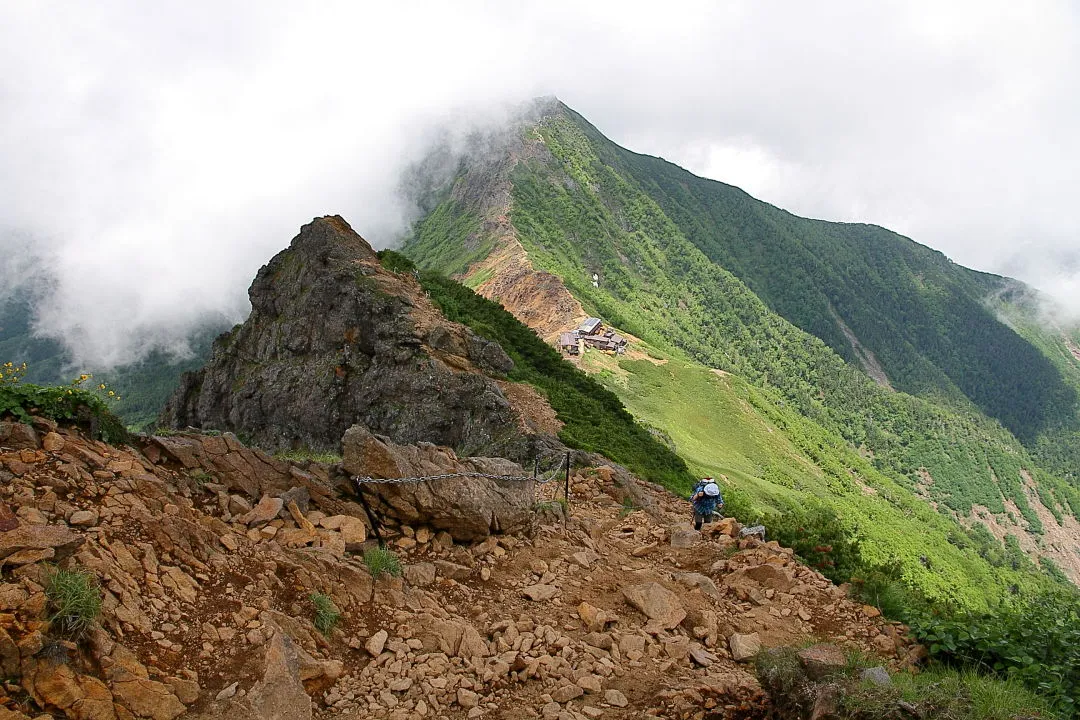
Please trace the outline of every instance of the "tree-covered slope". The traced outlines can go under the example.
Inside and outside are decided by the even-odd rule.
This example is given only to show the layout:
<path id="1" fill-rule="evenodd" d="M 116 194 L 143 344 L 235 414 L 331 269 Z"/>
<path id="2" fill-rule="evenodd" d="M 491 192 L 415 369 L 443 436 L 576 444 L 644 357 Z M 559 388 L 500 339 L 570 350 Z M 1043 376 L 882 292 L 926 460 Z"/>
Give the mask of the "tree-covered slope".
<path id="1" fill-rule="evenodd" d="M 959 400 L 964 396 L 1026 443 L 1032 442 L 1044 431 L 1076 420 L 1077 392 L 1043 353 L 996 316 L 986 301 L 1016 281 L 968 269 L 950 261 L 942 254 L 878 226 L 827 222 L 799 217 L 753 198 L 736 187 L 701 178 L 662 159 L 633 153 L 612 143 L 572 110 L 562 107 L 562 113 L 586 139 L 599 161 L 613 168 L 653 199 L 687 239 L 713 261 L 739 277 L 772 309 L 802 329 L 818 337 L 848 361 L 857 364 L 861 361 L 842 325 L 850 329 L 861 346 L 873 353 L 893 387 L 910 393 Z"/>

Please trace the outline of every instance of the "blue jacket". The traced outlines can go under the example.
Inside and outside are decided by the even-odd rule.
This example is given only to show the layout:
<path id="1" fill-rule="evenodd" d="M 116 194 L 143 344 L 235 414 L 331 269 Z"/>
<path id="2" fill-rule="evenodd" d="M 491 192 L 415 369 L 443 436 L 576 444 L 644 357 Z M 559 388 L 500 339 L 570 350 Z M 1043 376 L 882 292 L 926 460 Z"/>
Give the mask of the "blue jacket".
<path id="1" fill-rule="evenodd" d="M 695 508 L 700 514 L 707 515 L 715 511 L 718 504 L 723 504 L 722 496 L 717 496 L 713 497 L 702 494 L 696 501 L 693 497 L 702 491 L 707 482 L 699 482 L 695 487 L 691 494 L 689 499 L 692 501 Z"/>

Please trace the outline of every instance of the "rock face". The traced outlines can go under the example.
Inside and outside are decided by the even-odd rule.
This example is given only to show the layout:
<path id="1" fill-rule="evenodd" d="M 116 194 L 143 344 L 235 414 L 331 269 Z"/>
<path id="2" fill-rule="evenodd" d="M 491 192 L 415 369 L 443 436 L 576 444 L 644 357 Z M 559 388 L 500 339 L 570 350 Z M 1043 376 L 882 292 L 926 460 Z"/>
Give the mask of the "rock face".
<path id="1" fill-rule="evenodd" d="M 493 378 L 483 374 L 504 375 L 514 365 L 501 348 L 460 325 L 446 321 L 431 304 L 414 279 L 383 270 L 374 251 L 341 217 L 321 217 L 304 226 L 289 248 L 261 268 L 248 292 L 252 307 L 248 320 L 216 340 L 211 361 L 202 370 L 186 375 L 162 414 L 161 423 L 176 428 L 191 426 L 241 432 L 259 446 L 270 449 L 306 448 L 336 452 L 345 429 L 358 422 L 401 443 L 430 441 L 473 454 L 498 442 L 500 455 L 521 459 L 528 455 L 511 406 Z"/>
<path id="2" fill-rule="evenodd" d="M 454 478 L 418 483 L 364 485 L 365 496 L 371 500 L 380 516 L 389 516 L 405 523 L 416 523 L 421 520 L 432 527 L 449 532 L 456 541 L 482 539 L 492 533 L 527 532 L 534 521 L 532 482 L 502 481 L 471 477 Z M 345 470 L 351 474 L 383 478 L 429 476 L 457 472 L 478 472 L 495 475 L 526 476 L 526 472 L 517 464 L 498 458 L 457 458 L 451 450 L 426 443 L 402 447 L 371 434 L 366 428 L 355 426 L 346 431 L 343 441 Z"/>

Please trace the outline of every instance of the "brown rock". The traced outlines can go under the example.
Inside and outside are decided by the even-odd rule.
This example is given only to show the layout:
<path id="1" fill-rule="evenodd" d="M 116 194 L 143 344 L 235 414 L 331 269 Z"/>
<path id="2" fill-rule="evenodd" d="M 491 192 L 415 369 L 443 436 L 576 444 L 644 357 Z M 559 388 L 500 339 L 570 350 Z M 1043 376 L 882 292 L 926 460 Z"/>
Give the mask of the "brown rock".
<path id="1" fill-rule="evenodd" d="M 617 622 L 618 618 L 614 614 L 583 601 L 578 607 L 578 614 L 590 632 L 603 632 L 607 624 Z"/>
<path id="2" fill-rule="evenodd" d="M 524 596 L 533 601 L 545 601 L 554 597 L 558 593 L 558 589 L 555 585 L 538 584 L 525 588 L 522 592 Z"/>
<path id="3" fill-rule="evenodd" d="M 338 529 L 344 541 L 346 551 L 356 553 L 363 551 L 363 545 L 367 538 L 366 532 L 367 528 L 366 524 L 361 520 L 357 518 L 349 516 L 340 516 L 342 519 L 337 523 Z"/>
<path id="4" fill-rule="evenodd" d="M 760 637 L 757 632 L 749 634 L 744 634 L 736 633 L 731 635 L 728 640 L 729 646 L 733 660 L 738 661 L 746 660 L 752 658 L 760 652 L 761 648 L 761 642 Z"/>
<path id="5" fill-rule="evenodd" d="M 284 505 L 281 498 L 268 495 L 264 495 L 256 506 L 249 512 L 237 518 L 238 521 L 249 526 L 267 523 L 277 517 Z"/>
<path id="6" fill-rule="evenodd" d="M 62 525 L 48 525 L 42 526 L 22 525 L 14 529 L 0 534 L 0 559 L 5 559 L 21 551 L 52 549 L 54 558 L 58 562 L 69 556 L 83 544 L 84 538 Z"/>
<path id="7" fill-rule="evenodd" d="M 386 484 L 366 484 L 363 491 L 378 505 L 379 512 L 411 526 L 423 522 L 437 529 L 449 532 L 455 541 L 469 541 L 483 539 L 494 533 L 530 532 L 534 521 L 532 485 L 527 482 L 494 480 L 472 477 L 443 479 L 424 483 Z M 454 472 L 478 472 L 498 475 L 525 476 L 524 469 L 510 461 L 493 458 L 458 458 L 451 450 L 431 445 L 397 445 L 371 433 L 364 427 L 358 425 L 350 428 L 343 437 L 344 467 L 350 474 L 386 478 L 433 475 Z"/>
<path id="8" fill-rule="evenodd" d="M 246 700 L 257 717 L 267 720 L 311 720 L 313 714 L 311 701 L 300 679 L 299 671 L 300 661 L 295 643 L 284 633 L 277 630 L 268 647 L 265 658 L 265 667 L 262 678 L 249 692 Z"/>
<path id="9" fill-rule="evenodd" d="M 808 677 L 812 680 L 817 681 L 843 670 L 847 664 L 847 659 L 844 652 L 840 647 L 830 644 L 818 644 L 797 652 L 799 659 L 806 671 Z"/>
<path id="10" fill-rule="evenodd" d="M 8 447 L 16 450 L 26 448 L 35 449 L 39 447 L 39 441 L 38 436 L 34 429 L 29 425 L 18 422 L 6 421 L 0 421 L 0 446 Z"/>
<path id="11" fill-rule="evenodd" d="M 432 585 L 436 579 L 436 568 L 434 564 L 430 562 L 422 562 L 418 563 L 410 563 L 403 568 L 403 574 L 406 581 L 412 585 L 422 587 Z"/>
<path id="12" fill-rule="evenodd" d="M 715 599 L 720 599 L 720 593 L 715 584 L 711 579 L 704 575 L 699 573 L 676 573 L 675 578 L 679 583 L 691 588 L 698 588 L 705 594 Z"/>
<path id="13" fill-rule="evenodd" d="M 389 636 L 386 630 L 380 630 L 370 637 L 365 645 L 365 648 L 372 657 L 378 657 L 382 652 L 386 642 Z"/>
<path id="14" fill-rule="evenodd" d="M 86 527 L 91 527 L 97 525 L 99 517 L 97 512 L 90 510 L 80 510 L 75 512 L 69 517 L 68 522 L 71 526 Z"/>
<path id="15" fill-rule="evenodd" d="M 480 697 L 478 694 L 465 688 L 458 688 L 456 697 L 457 702 L 463 709 L 471 709 L 476 707 L 479 705 Z"/>
<path id="16" fill-rule="evenodd" d="M 65 441 L 62 436 L 55 432 L 48 432 L 42 439 L 42 449 L 48 452 L 60 452 L 64 449 Z"/>
<path id="17" fill-rule="evenodd" d="M 622 588 L 622 593 L 625 600 L 633 607 L 640 611 L 650 620 L 650 624 L 655 624 L 664 629 L 670 629 L 675 627 L 686 617 L 686 613 L 678 596 L 655 581 Z"/>
<path id="18" fill-rule="evenodd" d="M 670 546 L 677 549 L 685 549 L 693 547 L 701 538 L 701 533 L 695 530 L 686 528 L 673 528 L 670 533 Z"/>
<path id="19" fill-rule="evenodd" d="M 628 699 L 626 697 L 621 691 L 614 689 L 610 689 L 605 692 L 604 698 L 606 703 L 615 707 L 622 708 L 627 707 L 628 703 Z"/>
<path id="20" fill-rule="evenodd" d="M 559 687 L 551 693 L 552 700 L 559 703 L 565 703 L 582 696 L 585 692 L 581 687 L 575 684 L 567 684 Z"/>

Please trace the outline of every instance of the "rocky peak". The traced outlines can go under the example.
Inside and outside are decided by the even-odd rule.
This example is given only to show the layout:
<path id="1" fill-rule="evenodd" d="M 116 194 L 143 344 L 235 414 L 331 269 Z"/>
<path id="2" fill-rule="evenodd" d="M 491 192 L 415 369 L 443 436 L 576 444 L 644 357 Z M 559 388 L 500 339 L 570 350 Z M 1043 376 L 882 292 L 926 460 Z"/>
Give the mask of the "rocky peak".
<path id="1" fill-rule="evenodd" d="M 338 216 L 315 218 L 258 273 L 249 290 L 252 309 L 249 319 L 215 341 L 212 358 L 202 370 L 186 375 L 162 415 L 162 425 L 179 428 L 190 426 L 235 432 L 264 448 L 339 451 L 344 431 L 357 422 L 398 442 L 426 441 L 449 446 L 464 454 L 497 453 L 508 458 L 527 459 L 531 451 L 511 405 L 495 380 L 514 367 L 502 348 L 438 314 L 414 278 L 383 269 L 373 249 Z"/>

